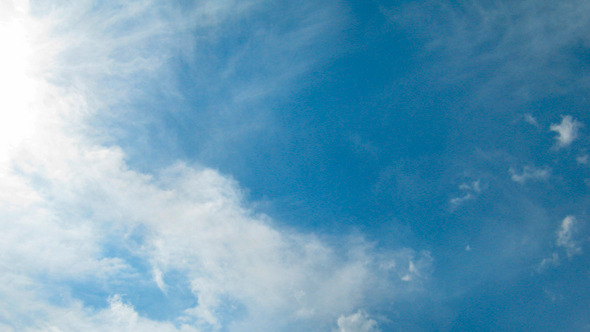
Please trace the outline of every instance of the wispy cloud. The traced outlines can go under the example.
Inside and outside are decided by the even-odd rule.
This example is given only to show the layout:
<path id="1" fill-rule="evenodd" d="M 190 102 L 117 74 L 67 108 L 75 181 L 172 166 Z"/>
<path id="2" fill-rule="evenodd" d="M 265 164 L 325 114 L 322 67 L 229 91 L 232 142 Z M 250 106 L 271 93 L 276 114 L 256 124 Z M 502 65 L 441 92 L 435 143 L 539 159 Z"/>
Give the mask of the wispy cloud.
<path id="1" fill-rule="evenodd" d="M 488 103 L 501 94 L 507 97 L 501 102 L 530 100 L 549 93 L 561 93 L 575 89 L 584 82 L 586 73 L 572 71 L 571 63 L 580 63 L 584 61 L 575 51 L 577 45 L 586 44 L 590 41 L 587 32 L 590 24 L 586 18 L 590 12 L 590 5 L 584 0 L 573 0 L 548 3 L 531 0 L 518 1 L 498 1 L 492 2 L 472 1 L 457 3 L 450 1 L 428 1 L 416 2 L 397 8 L 386 8 L 382 11 L 396 24 L 411 27 L 413 36 L 417 33 L 425 37 L 429 42 L 432 53 L 442 57 L 445 65 L 436 68 L 442 68 L 443 80 L 453 82 L 474 79 L 474 94 L 477 99 Z"/>
<path id="2" fill-rule="evenodd" d="M 550 129 L 551 131 L 555 131 L 558 135 L 554 138 L 557 140 L 558 147 L 565 147 L 570 145 L 574 140 L 578 138 L 579 129 L 584 126 L 581 122 L 574 120 L 572 116 L 568 115 L 562 117 L 562 120 L 560 124 L 551 124 Z"/>
<path id="3" fill-rule="evenodd" d="M 459 185 L 459 189 L 465 193 L 460 196 L 451 198 L 450 200 L 451 208 L 454 209 L 468 201 L 475 199 L 482 191 L 484 189 L 480 179 L 477 180 L 470 183 L 463 183 Z"/>
<path id="4" fill-rule="evenodd" d="M 576 159 L 577 163 L 583 165 L 588 165 L 590 162 L 590 156 L 587 154 L 582 154 L 584 155 L 577 156 Z"/>
<path id="5" fill-rule="evenodd" d="M 547 168 L 538 168 L 531 166 L 525 166 L 521 173 L 517 173 L 513 168 L 510 168 L 509 171 L 511 175 L 511 180 L 520 184 L 524 184 L 529 181 L 543 181 L 549 179 L 551 173 L 551 169 Z"/>
<path id="6" fill-rule="evenodd" d="M 532 115 L 530 113 L 526 113 L 525 115 L 524 113 L 524 118 L 525 122 L 526 122 L 536 127 L 539 127 L 539 125 L 536 118 Z"/>
<path id="7" fill-rule="evenodd" d="M 556 232 L 555 245 L 565 251 L 566 256 L 569 258 L 582 253 L 582 248 L 579 242 L 575 238 L 578 226 L 578 220 L 573 216 L 568 214 L 561 222 Z M 537 268 L 538 273 L 550 268 L 560 266 L 560 256 L 558 252 L 553 252 L 551 257 L 542 259 Z"/>
<path id="8" fill-rule="evenodd" d="M 562 220 L 561 225 L 557 232 L 557 238 L 556 242 L 557 246 L 564 248 L 566 250 L 568 257 L 581 253 L 581 248 L 577 242 L 573 238 L 576 231 L 577 225 L 577 219 L 573 216 L 567 216 Z"/>
<path id="9" fill-rule="evenodd" d="M 152 2 L 123 2 L 113 5 L 84 1 L 61 6 L 40 2 L 31 20 L 45 22 L 52 32 L 39 44 L 48 49 L 46 67 L 28 78 L 35 85 L 24 85 L 25 92 L 35 92 L 32 99 L 20 94 L 16 100 L 35 115 L 35 130 L 0 159 L 0 216 L 3 221 L 0 234 L 0 265 L 9 270 L 0 277 L 1 325 L 9 330 L 170 331 L 226 330 L 231 331 L 290 330 L 314 322 L 320 330 L 329 330 L 337 324 L 350 327 L 356 320 L 345 315 L 378 302 L 392 301 L 415 290 L 430 276 L 431 254 L 408 249 L 384 252 L 379 246 L 352 235 L 339 246 L 317 235 L 279 227 L 271 218 L 255 210 L 241 187 L 229 176 L 204 166 L 176 160 L 171 166 L 147 172 L 133 170 L 112 132 L 102 132 L 95 121 L 98 115 L 120 119 L 139 119 L 138 127 L 144 125 L 140 110 L 126 108 L 154 84 L 173 81 L 166 67 L 177 52 L 189 57 L 198 52 L 200 38 L 213 38 L 221 22 L 227 22 L 259 6 L 260 2 L 206 1 L 187 8 Z M 278 64 L 273 70 L 287 69 L 291 58 L 298 47 L 304 47 L 320 24 L 314 20 L 328 14 L 321 12 L 307 24 L 271 37 L 262 30 L 259 42 L 271 41 Z M 171 311 L 165 320 L 151 317 L 145 302 L 132 297 L 126 290 L 141 286 L 174 303 L 174 287 L 186 287 L 182 296 L 192 299 L 191 304 Z M 231 93 L 235 101 L 250 93 L 242 88 Z M 226 75 L 233 76 L 239 69 L 228 64 Z M 231 57 L 234 64 L 242 62 L 239 54 Z M 371 319 L 359 326 L 372 329 Z M 90 290 L 80 291 L 80 284 L 89 285 Z M 410 274 L 411 280 L 400 280 Z"/>

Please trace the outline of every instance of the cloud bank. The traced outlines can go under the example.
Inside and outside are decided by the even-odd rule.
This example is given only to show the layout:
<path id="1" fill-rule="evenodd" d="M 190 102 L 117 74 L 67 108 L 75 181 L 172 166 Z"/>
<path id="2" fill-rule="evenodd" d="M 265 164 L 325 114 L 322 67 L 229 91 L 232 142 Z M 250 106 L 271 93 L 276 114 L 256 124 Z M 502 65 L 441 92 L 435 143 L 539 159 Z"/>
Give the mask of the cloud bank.
<path id="1" fill-rule="evenodd" d="M 0 245 L 1 286 L 0 325 L 4 330 L 25 331 L 138 331 L 230 331 L 293 330 L 323 331 L 332 329 L 374 331 L 377 323 L 362 314 L 344 315 L 419 291 L 428 279 L 433 261 L 429 253 L 405 248 L 388 252 L 354 234 L 331 242 L 316 235 L 276 226 L 274 220 L 255 209 L 242 188 L 231 177 L 201 165 L 180 161 L 152 172 L 141 172 L 129 166 L 127 152 L 94 127 L 95 114 L 116 111 L 140 92 L 128 87 L 166 73 L 166 61 L 173 52 L 181 52 L 172 36 L 210 26 L 255 7 L 257 3 L 200 2 L 187 18 L 177 19 L 178 8 L 125 2 L 113 7 L 86 1 L 61 7 L 42 2 L 30 10 L 39 16 L 30 19 L 27 6 L 17 15 L 50 26 L 60 39 L 45 34 L 47 26 L 33 30 L 36 58 L 39 63 L 41 49 L 48 49 L 45 71 L 22 74 L 35 85 L 21 87 L 37 93 L 30 101 L 16 100 L 35 117 L 35 130 L 15 141 L 0 161 L 0 216 L 3 220 Z M 146 20 L 147 24 L 120 36 L 117 27 Z M 156 300 L 164 304 L 157 311 L 148 305 Z"/>

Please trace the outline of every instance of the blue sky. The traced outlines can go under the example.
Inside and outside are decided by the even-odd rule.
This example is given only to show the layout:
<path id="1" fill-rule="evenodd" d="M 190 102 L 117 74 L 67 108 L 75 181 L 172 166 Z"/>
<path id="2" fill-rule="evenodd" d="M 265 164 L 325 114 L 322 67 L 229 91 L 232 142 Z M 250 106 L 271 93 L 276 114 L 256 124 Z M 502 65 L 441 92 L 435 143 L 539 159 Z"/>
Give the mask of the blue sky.
<path id="1" fill-rule="evenodd" d="M 343 332 L 512 330 L 517 331 L 590 331 L 589 228 L 590 152 L 589 119 L 590 4 L 584 1 L 278 1 L 255 0 L 149 1 L 83 1 L 7 0 L 0 2 L 0 40 L 5 45 L 0 60 L 0 242 L 0 329 L 10 331 L 321 331 Z"/>

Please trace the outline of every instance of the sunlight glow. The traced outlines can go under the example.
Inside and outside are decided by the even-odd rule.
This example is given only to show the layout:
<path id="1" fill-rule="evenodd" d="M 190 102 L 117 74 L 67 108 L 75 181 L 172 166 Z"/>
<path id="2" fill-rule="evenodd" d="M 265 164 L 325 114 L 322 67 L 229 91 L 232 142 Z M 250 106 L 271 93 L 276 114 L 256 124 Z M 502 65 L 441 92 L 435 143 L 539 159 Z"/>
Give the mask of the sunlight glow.
<path id="1" fill-rule="evenodd" d="M 33 74 L 35 62 L 33 48 L 33 41 L 26 9 L 22 7 L 14 10 L 9 17 L 0 18 L 0 40 L 2 44 L 2 50 L 0 54 L 0 160 L 3 160 L 9 156 L 12 150 L 28 139 L 34 133 L 36 118 L 35 104 L 38 94 L 38 84 Z"/>

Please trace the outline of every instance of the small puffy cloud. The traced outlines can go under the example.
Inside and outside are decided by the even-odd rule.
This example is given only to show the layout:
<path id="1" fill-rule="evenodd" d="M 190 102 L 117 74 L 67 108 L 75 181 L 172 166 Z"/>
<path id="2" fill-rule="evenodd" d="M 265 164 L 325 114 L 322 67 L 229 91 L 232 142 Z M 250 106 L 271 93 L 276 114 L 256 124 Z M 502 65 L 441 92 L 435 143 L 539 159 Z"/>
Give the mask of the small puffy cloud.
<path id="1" fill-rule="evenodd" d="M 337 321 L 338 327 L 339 328 L 333 332 L 377 332 L 379 331 L 377 322 L 369 317 L 367 314 L 362 311 L 357 311 L 356 313 L 346 316 L 340 316 Z"/>
<path id="2" fill-rule="evenodd" d="M 520 174 L 513 169 L 514 168 L 510 168 L 509 171 L 511 175 L 511 180 L 520 184 L 524 184 L 529 181 L 537 181 L 546 180 L 550 177 L 551 173 L 551 168 L 537 168 L 530 166 L 525 166 Z"/>
<path id="3" fill-rule="evenodd" d="M 579 129 L 584 126 L 582 123 L 575 120 L 569 115 L 563 117 L 560 124 L 551 124 L 550 129 L 551 131 L 555 131 L 558 135 L 554 138 L 557 140 L 558 147 L 565 147 L 570 145 L 578 136 Z"/>
<path id="4" fill-rule="evenodd" d="M 557 232 L 557 240 L 556 242 L 557 246 L 564 248 L 566 250 L 568 257 L 581 253 L 581 248 L 577 242 L 573 238 L 575 232 L 577 227 L 577 219 L 573 216 L 566 216 L 563 220 Z"/>

